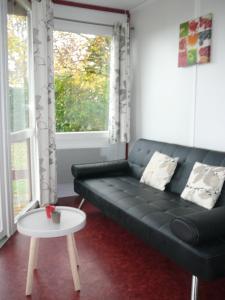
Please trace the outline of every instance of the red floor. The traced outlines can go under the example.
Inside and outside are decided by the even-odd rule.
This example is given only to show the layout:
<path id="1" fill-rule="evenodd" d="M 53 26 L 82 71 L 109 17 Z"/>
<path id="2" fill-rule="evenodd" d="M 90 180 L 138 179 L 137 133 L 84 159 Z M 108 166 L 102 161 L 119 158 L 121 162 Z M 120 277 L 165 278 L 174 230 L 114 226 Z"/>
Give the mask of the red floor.
<path id="1" fill-rule="evenodd" d="M 35 274 L 32 297 L 27 298 L 45 300 L 78 300 L 131 300 L 135 299 L 162 300 L 190 300 L 191 275 L 147 245 L 109 219 L 103 216 L 101 212 L 86 203 L 83 208 L 87 213 L 87 227 L 76 235 L 77 245 L 80 257 L 80 277 L 82 288 L 80 293 L 74 292 L 66 248 L 66 242 L 64 238 L 50 239 L 41 240 L 39 255 L 39 267 Z M 15 300 L 26 299 L 24 295 L 29 243 L 29 238 L 16 233 L 0 251 L 0 300 Z M 210 283 L 200 282 L 200 289 L 199 300 L 225 300 L 225 279 Z"/>

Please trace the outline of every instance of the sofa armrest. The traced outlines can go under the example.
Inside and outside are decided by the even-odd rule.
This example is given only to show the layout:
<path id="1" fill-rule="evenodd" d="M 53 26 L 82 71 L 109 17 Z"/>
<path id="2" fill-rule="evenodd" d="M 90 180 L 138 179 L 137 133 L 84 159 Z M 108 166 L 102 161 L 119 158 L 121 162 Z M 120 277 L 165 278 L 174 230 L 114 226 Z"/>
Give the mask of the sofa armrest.
<path id="1" fill-rule="evenodd" d="M 171 229 L 174 234 L 179 238 L 187 243 L 194 245 L 199 245 L 205 242 L 210 241 L 225 235 L 225 207 L 218 207 L 213 209 L 202 212 L 195 213 L 184 217 L 178 217 L 172 220 L 170 224 Z"/>
<path id="2" fill-rule="evenodd" d="M 129 170 L 129 165 L 127 160 L 115 160 L 117 161 L 103 162 L 91 164 L 76 164 L 72 165 L 71 169 L 72 173 L 75 178 L 75 179 L 79 179 L 95 177 L 103 176 L 116 175 L 121 175 L 128 172 Z"/>

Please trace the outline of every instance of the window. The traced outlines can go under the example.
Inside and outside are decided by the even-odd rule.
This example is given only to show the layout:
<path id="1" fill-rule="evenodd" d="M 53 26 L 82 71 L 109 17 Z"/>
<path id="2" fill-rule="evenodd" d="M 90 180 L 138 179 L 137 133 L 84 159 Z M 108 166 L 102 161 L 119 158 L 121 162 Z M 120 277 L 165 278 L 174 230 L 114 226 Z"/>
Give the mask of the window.
<path id="1" fill-rule="evenodd" d="M 111 36 L 79 33 L 63 31 L 54 31 L 54 57 L 55 79 L 56 111 L 56 128 L 57 132 L 91 132 L 108 131 L 109 86 L 110 62 Z"/>
<path id="2" fill-rule="evenodd" d="M 29 22 L 26 10 L 21 7 L 18 3 L 12 1 L 8 1 L 8 5 L 9 9 L 7 24 L 8 34 L 8 60 L 9 94 L 10 106 L 11 116 L 10 114 L 11 122 L 11 131 L 14 132 L 18 131 L 23 130 L 29 127 L 29 96 L 28 67 L 29 69 L 28 60 L 28 53 L 29 49 L 28 38 L 28 22 Z"/>
<path id="3" fill-rule="evenodd" d="M 34 164 L 35 155 L 34 151 L 35 141 L 34 137 L 35 133 L 34 128 L 33 102 L 32 89 L 32 66 L 30 57 L 32 50 L 31 46 L 30 19 L 30 15 L 29 2 L 26 1 L 8 0 L 7 31 L 8 53 L 8 85 L 10 108 L 11 149 L 11 163 L 12 185 L 12 192 L 14 216 L 18 216 L 29 204 L 32 200 L 36 200 L 34 191 L 35 187 L 34 182 L 35 171 Z"/>

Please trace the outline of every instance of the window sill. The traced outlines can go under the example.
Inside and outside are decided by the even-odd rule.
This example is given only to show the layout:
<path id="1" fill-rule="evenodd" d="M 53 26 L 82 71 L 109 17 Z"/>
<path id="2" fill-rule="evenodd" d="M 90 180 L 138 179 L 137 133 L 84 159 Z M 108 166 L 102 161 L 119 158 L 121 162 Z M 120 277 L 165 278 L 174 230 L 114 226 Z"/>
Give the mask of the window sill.
<path id="1" fill-rule="evenodd" d="M 73 149 L 92 148 L 98 148 L 107 147 L 109 146 L 108 135 L 108 131 L 101 131 L 97 132 L 72 132 L 60 133 L 56 133 L 56 149 Z"/>

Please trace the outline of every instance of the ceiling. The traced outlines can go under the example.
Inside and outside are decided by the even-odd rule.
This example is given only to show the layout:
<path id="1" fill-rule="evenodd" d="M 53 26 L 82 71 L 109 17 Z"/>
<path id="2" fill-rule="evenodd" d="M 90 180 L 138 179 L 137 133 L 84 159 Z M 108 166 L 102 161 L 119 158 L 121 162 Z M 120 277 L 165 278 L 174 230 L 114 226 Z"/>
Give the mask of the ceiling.
<path id="1" fill-rule="evenodd" d="M 145 2 L 150 1 L 148 0 L 71 0 L 74 2 L 82 3 L 87 4 L 103 6 L 114 8 L 129 10 L 133 9 L 142 4 Z"/>

